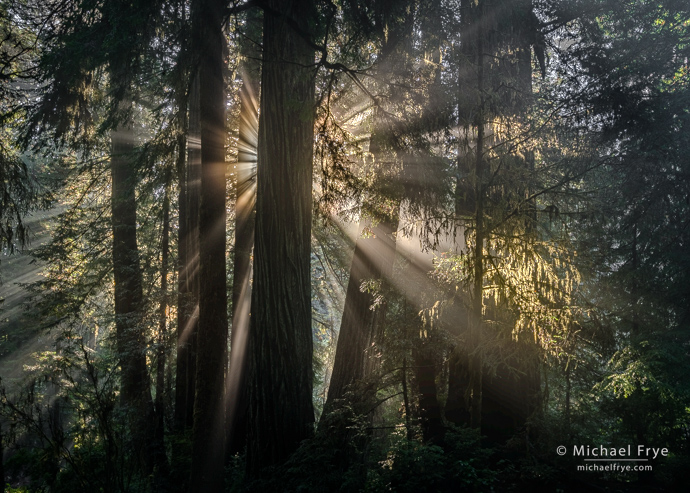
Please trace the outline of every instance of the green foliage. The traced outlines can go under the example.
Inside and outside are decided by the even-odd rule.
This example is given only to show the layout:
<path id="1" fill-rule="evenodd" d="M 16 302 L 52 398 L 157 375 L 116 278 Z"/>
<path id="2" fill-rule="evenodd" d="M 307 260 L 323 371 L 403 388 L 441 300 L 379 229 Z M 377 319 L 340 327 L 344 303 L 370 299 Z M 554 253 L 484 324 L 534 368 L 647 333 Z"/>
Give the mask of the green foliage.
<path id="1" fill-rule="evenodd" d="M 476 432 L 466 429 L 457 429 L 446 434 L 444 447 L 436 445 L 425 445 L 416 441 L 408 441 L 402 432 L 393 433 L 392 445 L 387 452 L 385 459 L 379 462 L 379 467 L 370 470 L 365 491 L 370 492 L 394 491 L 399 492 L 413 492 L 490 491 L 497 484 L 498 474 L 490 468 L 488 461 L 489 450 L 479 448 L 479 439 Z"/>
<path id="2" fill-rule="evenodd" d="M 415 234 L 414 243 L 435 250 L 434 272 L 410 288 L 417 252 L 396 260 L 393 279 L 365 279 L 360 288 L 371 296 L 371 308 L 386 312 L 382 335 L 368 351 L 379 365 L 369 379 L 354 385 L 289 461 L 248 484 L 243 455 L 232 458 L 225 472 L 230 491 L 532 491 L 570 488 L 575 460 L 553 456 L 557 445 L 643 443 L 670 448 L 671 456 L 655 465 L 654 482 L 677 491 L 690 460 L 687 438 L 690 425 L 690 253 L 690 153 L 690 12 L 686 1 L 549 0 L 530 2 L 434 2 L 336 2 L 319 4 L 315 142 L 315 207 L 322 214 L 312 226 L 311 286 L 315 409 L 322 413 L 347 281 L 348 248 L 339 219 L 371 221 L 362 238 L 370 241 L 381 218 L 401 220 L 395 239 Z M 175 180 L 187 105 L 189 76 L 196 62 L 190 37 L 189 2 L 0 1 L 0 251 L 11 254 L 29 236 L 27 214 L 57 198 L 56 220 L 49 225 L 51 240 L 32 251 L 45 264 L 44 277 L 32 286 L 31 310 L 3 326 L 2 358 L 49 325 L 51 345 L 23 362 L 23 376 L 2 394 L 3 443 L 10 457 L 4 467 L 17 491 L 145 491 L 152 480 L 137 473 L 140 454 L 127 424 L 131 410 L 119 406 L 119 369 L 113 349 L 113 295 L 108 132 L 126 117 L 134 121 L 139 259 L 143 273 L 142 327 L 148 364 L 159 354 L 173 355 L 173 323 L 166 334 L 157 333 L 160 298 L 175 300 L 174 291 L 162 293 L 160 274 L 163 195 L 174 197 L 181 187 Z M 526 374 L 525 360 L 538 370 L 540 398 L 536 410 L 508 443 L 486 450 L 474 430 L 450 428 L 442 410 L 449 393 L 449 361 L 455 353 L 481 354 L 486 377 L 505 370 L 515 383 Z M 161 413 L 175 479 L 188 476 L 191 462 L 188 434 L 169 431 L 174 366 L 168 358 Z M 445 438 L 424 442 L 425 418 L 416 359 L 431 367 Z M 260 57 L 252 50 L 239 51 L 239 40 L 251 46 L 259 34 L 233 13 L 229 25 L 228 72 L 236 72 L 241 57 Z M 472 347 L 469 336 L 476 270 L 474 260 L 481 257 L 482 342 Z M 470 25 L 486 13 L 490 19 L 484 41 L 484 79 L 479 83 Z M 643 476 L 610 475 L 585 479 L 624 490 Z M 479 126 L 486 126 L 482 172 L 475 169 Z M 478 245 L 477 196 L 483 199 L 482 244 Z M 171 207 L 171 244 L 177 239 L 177 210 Z M 235 156 L 236 131 L 231 129 L 227 155 Z M 122 101 L 132 108 L 125 116 L 116 111 Z M 234 127 L 239 116 L 232 108 L 227 123 Z M 538 62 L 544 77 L 529 79 Z M 447 239 L 452 244 L 444 254 L 437 247 Z M 168 323 L 178 307 L 169 302 Z"/>
<path id="3" fill-rule="evenodd" d="M 22 487 L 14 488 L 8 484 L 5 487 L 5 492 L 8 493 L 31 493 L 29 489 Z"/>
<path id="4" fill-rule="evenodd" d="M 104 347 L 91 348 L 79 334 L 73 333 L 60 339 L 60 352 L 48 351 L 35 355 L 33 365 L 26 365 L 26 376 L 22 385 L 14 385 L 12 392 L 2 389 L 1 418 L 11 431 L 7 470 L 12 481 L 27 477 L 33 489 L 61 492 L 76 491 L 145 491 L 149 480 L 137 474 L 136 464 L 138 452 L 134 449 L 131 432 L 128 428 L 127 410 L 116 407 L 119 389 L 112 354 Z"/>

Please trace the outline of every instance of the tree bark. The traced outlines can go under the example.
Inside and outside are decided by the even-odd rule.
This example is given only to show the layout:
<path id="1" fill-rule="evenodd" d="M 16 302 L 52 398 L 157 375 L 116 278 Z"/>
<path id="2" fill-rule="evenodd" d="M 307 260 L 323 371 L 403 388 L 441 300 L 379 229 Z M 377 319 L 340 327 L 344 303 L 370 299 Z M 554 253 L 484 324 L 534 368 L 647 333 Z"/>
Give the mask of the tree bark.
<path id="1" fill-rule="evenodd" d="M 199 288 L 198 275 L 198 235 L 200 171 L 201 165 L 199 91 L 198 76 L 194 76 L 189 95 L 189 115 L 187 132 L 188 138 L 182 135 L 178 146 L 183 160 L 178 164 L 179 198 L 178 263 L 178 297 L 175 411 L 174 418 L 175 428 L 178 433 L 192 428 L 196 369 L 196 339 L 197 341 Z M 185 164 L 184 157 L 186 148 L 188 156 Z"/>
<path id="2" fill-rule="evenodd" d="M 146 369 L 145 352 L 145 338 L 142 332 L 140 307 L 139 303 L 143 296 L 142 283 L 136 234 L 136 206 L 135 191 L 136 179 L 133 167 L 134 137 L 130 121 L 112 132 L 111 137 L 112 210 L 114 289 L 117 338 L 122 372 L 121 401 L 123 405 L 140 404 L 150 401 L 150 386 Z"/>
<path id="3" fill-rule="evenodd" d="M 135 146 L 128 101 L 124 99 L 119 106 L 125 117 L 124 122 L 111 132 L 111 199 L 113 242 L 112 250 L 113 260 L 115 314 L 117 348 L 121 369 L 121 387 L 120 400 L 122 407 L 130 413 L 135 451 L 146 474 L 152 470 L 153 464 L 147 448 L 153 445 L 148 441 L 154 413 L 150 382 L 146 364 L 146 342 L 143 326 L 140 303 L 143 297 L 142 282 L 136 233 L 136 198 L 135 194 L 136 178 L 133 160 Z"/>
<path id="4" fill-rule="evenodd" d="M 225 439 L 224 384 L 228 328 L 227 321 L 226 261 L 226 226 L 225 101 L 223 71 L 223 40 L 222 23 L 224 2 L 216 0 L 200 0 L 193 5 L 195 44 L 199 58 L 201 145 L 201 171 L 199 217 L 199 312 L 194 409 L 194 423 L 192 433 L 192 466 L 190 487 L 192 491 L 223 492 L 224 451 Z"/>
<path id="5" fill-rule="evenodd" d="M 288 5 L 277 0 L 270 0 L 264 13 L 263 58 L 258 148 L 254 273 L 249 351 L 250 417 L 247 463 L 249 477 L 257 477 L 263 467 L 283 463 L 302 440 L 312 435 L 314 419 L 312 392 L 313 387 L 310 273 L 310 244 L 311 240 L 313 135 L 315 96 L 314 50 L 302 37 L 312 26 L 314 4 L 308 0 L 296 0 Z M 302 32 L 297 34 L 291 26 L 295 22 Z"/>

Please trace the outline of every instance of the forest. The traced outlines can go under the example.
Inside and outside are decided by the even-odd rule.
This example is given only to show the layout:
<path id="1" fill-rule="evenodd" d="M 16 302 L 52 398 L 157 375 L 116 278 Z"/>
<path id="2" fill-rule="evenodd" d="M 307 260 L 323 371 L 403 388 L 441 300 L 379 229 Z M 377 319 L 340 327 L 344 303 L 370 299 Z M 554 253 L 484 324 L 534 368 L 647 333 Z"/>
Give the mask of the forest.
<path id="1" fill-rule="evenodd" d="M 675 0 L 0 0 L 0 483 L 7 493 L 432 492 L 603 492 L 686 491 L 690 449 L 690 2 Z"/>

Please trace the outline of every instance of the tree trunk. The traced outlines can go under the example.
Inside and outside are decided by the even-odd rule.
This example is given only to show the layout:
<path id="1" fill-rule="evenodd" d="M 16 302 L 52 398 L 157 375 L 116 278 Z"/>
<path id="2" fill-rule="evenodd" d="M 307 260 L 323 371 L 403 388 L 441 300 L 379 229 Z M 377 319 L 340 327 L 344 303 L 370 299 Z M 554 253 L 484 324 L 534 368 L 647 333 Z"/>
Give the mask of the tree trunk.
<path id="1" fill-rule="evenodd" d="M 250 9 L 247 13 L 245 30 L 246 36 L 240 40 L 240 51 L 242 62 L 240 71 L 243 83 L 240 93 L 240 120 L 239 127 L 238 160 L 236 167 L 236 219 L 233 276 L 231 350 L 227 382 L 228 457 L 243 451 L 246 445 L 248 412 L 247 368 L 248 364 L 247 348 L 250 320 L 252 277 L 252 253 L 254 246 L 256 188 L 256 171 L 258 136 L 258 102 L 261 65 L 259 61 L 262 55 L 259 47 L 251 40 L 260 38 L 262 31 L 262 12 L 258 9 Z"/>
<path id="2" fill-rule="evenodd" d="M 170 179 L 169 175 L 166 180 L 163 203 L 161 254 L 161 296 L 159 310 L 159 326 L 156 355 L 155 418 L 155 447 L 152 451 L 154 455 L 154 461 L 157 466 L 156 471 L 156 488 L 160 490 L 165 488 L 164 484 L 167 480 L 167 459 L 164 446 L 165 424 L 166 390 L 165 379 L 168 337 L 167 321 L 168 301 L 167 293 L 168 287 L 167 281 L 168 273 L 170 217 L 169 219 L 170 201 L 169 195 Z"/>
<path id="3" fill-rule="evenodd" d="M 476 188 L 472 182 L 473 170 L 476 166 L 476 155 L 470 143 L 471 136 L 472 116 L 476 110 L 476 78 L 478 72 L 476 68 L 477 39 L 476 16 L 474 2 L 469 0 L 461 0 L 461 43 L 457 52 L 458 73 L 457 94 L 458 116 L 458 155 L 456 163 L 456 179 L 454 197 L 454 211 L 457 219 L 456 224 L 461 224 L 461 218 L 476 214 Z M 459 425 L 470 424 L 471 414 L 472 378 L 470 368 L 470 354 L 474 347 L 470 343 L 472 331 L 472 316 L 468 313 L 464 318 L 468 323 L 461 324 L 457 332 L 466 334 L 466 345 L 453 348 L 449 360 L 448 394 L 445 409 L 445 416 L 451 422 Z M 459 306 L 464 302 L 456 295 L 455 303 Z"/>
<path id="4" fill-rule="evenodd" d="M 314 5 L 308 0 L 297 0 L 287 5 L 277 0 L 270 0 L 264 13 L 263 58 L 258 149 L 254 273 L 249 353 L 250 417 L 247 463 L 249 477 L 257 477 L 263 467 L 283 463 L 302 440 L 312 435 L 314 422 L 311 311 L 310 254 L 312 207 L 312 176 L 315 87 L 314 51 L 302 37 L 312 27 Z M 303 32 L 297 34 L 290 25 L 294 21 Z"/>
<path id="5" fill-rule="evenodd" d="M 376 301 L 376 294 L 363 289 L 363 283 L 367 281 L 388 281 L 391 277 L 396 248 L 396 242 L 394 234 L 398 228 L 398 216 L 383 218 L 376 226 L 370 227 L 371 234 L 368 238 L 358 237 L 355 246 L 347 289 L 344 308 L 330 383 L 324 412 L 331 410 L 337 400 L 343 398 L 348 387 L 369 375 L 372 368 L 373 344 L 380 341 L 378 336 L 381 330 L 386 309 L 385 302 L 372 309 Z"/>
<path id="6" fill-rule="evenodd" d="M 199 311 L 194 409 L 194 423 L 192 433 L 192 467 L 190 488 L 194 491 L 217 492 L 223 491 L 224 452 L 225 438 L 224 383 L 228 326 L 227 321 L 226 261 L 226 226 L 225 104 L 223 69 L 223 42 L 222 22 L 224 3 L 216 0 L 199 0 L 194 6 L 195 44 L 199 58 L 201 145 L 201 168 L 199 222 Z"/>
<path id="7" fill-rule="evenodd" d="M 491 250 L 488 243 L 493 233 L 485 219 L 492 214 L 484 209 L 491 206 L 488 197 L 490 182 L 486 146 L 486 127 L 497 107 L 499 115 L 518 116 L 528 108 L 531 100 L 531 44 L 535 38 L 536 21 L 530 0 L 515 2 L 501 2 L 497 5 L 462 0 L 462 41 L 459 60 L 467 66 L 460 67 L 458 82 L 459 89 L 458 104 L 461 126 L 464 130 L 460 137 L 465 144 L 459 153 L 456 193 L 456 215 L 473 215 L 475 238 L 472 267 L 474 280 L 471 295 L 471 314 L 468 321 L 468 348 L 455 348 L 450 368 L 447 416 L 462 423 L 470 412 L 469 421 L 475 428 L 480 426 L 484 415 L 492 415 L 490 427 L 516 431 L 516 423 L 524 424 L 526 417 L 524 410 L 537 408 L 538 391 L 533 390 L 535 380 L 538 386 L 538 362 L 524 358 L 507 361 L 496 375 L 488 375 L 482 361 L 484 307 L 483 298 L 485 251 Z M 524 220 L 528 232 L 534 231 L 534 205 L 532 201 Z M 530 171 L 534 166 L 534 154 L 525 149 L 524 166 Z M 517 184 L 514 193 L 529 196 L 531 192 L 528 187 Z M 484 391 L 491 399 L 490 410 L 482 411 Z M 485 61 L 486 55 L 501 54 L 497 63 Z M 512 389 L 523 388 L 517 406 Z M 505 79 L 511 80 L 515 89 L 506 88 Z M 502 416 L 507 421 L 502 424 L 497 423 L 497 416 Z M 470 132 L 471 126 L 477 130 L 473 137 Z M 474 170 L 468 165 L 473 158 Z M 468 200 L 472 188 L 472 200 Z M 505 407 L 507 400 L 513 403 Z"/>
<path id="8" fill-rule="evenodd" d="M 438 400 L 438 394 L 436 382 L 436 378 L 437 372 L 432 350 L 425 345 L 424 341 L 420 341 L 419 347 L 413 350 L 413 355 L 415 367 L 415 377 L 419 398 L 419 408 L 423 437 L 425 443 L 441 443 L 444 435 L 444 429 L 442 420 L 441 409 Z"/>
<path id="9" fill-rule="evenodd" d="M 121 401 L 124 406 L 135 404 L 144 406 L 150 399 L 150 385 L 146 368 L 145 351 L 145 337 L 142 331 L 141 316 L 139 304 L 143 296 L 142 283 L 136 234 L 136 205 L 135 192 L 136 178 L 133 164 L 134 136 L 129 122 L 122 125 L 111 133 L 112 149 L 111 153 L 113 250 L 114 290 L 117 337 L 122 373 L 122 382 Z"/>
<path id="10" fill-rule="evenodd" d="M 373 353 L 376 343 L 382 343 L 386 313 L 386 300 L 363 284 L 372 281 L 379 291 L 390 285 L 396 253 L 396 235 L 399 224 L 399 212 L 404 193 L 399 192 L 396 196 L 374 197 L 373 201 L 378 203 L 369 211 L 375 217 L 360 223 L 361 230 L 368 230 L 367 237 L 358 236 L 352 261 L 344 306 L 324 413 L 330 412 L 338 400 L 343 398 L 349 386 L 362 381 L 373 373 L 378 365 L 379 360 Z M 377 19 L 378 34 L 383 41 L 380 51 L 379 73 L 386 74 L 390 71 L 399 70 L 405 63 L 405 48 L 411 40 L 415 10 L 410 8 L 403 12 L 397 12 L 393 9 L 382 13 Z M 400 147 L 380 108 L 374 115 L 374 131 L 370 137 L 369 152 L 381 168 L 385 167 L 386 147 L 390 148 L 391 159 L 397 159 Z M 382 207 L 379 202 L 385 200 L 392 202 Z M 356 396 L 364 402 L 368 396 Z M 405 16 L 401 23 L 396 14 Z M 377 392 L 372 386 L 371 391 Z"/>
<path id="11" fill-rule="evenodd" d="M 135 195 L 136 175 L 134 168 L 134 137 L 130 117 L 111 133 L 111 174 L 112 178 L 111 197 L 113 240 L 113 261 L 115 316 L 117 346 L 121 369 L 121 386 L 120 401 L 123 408 L 130 413 L 135 449 L 146 473 L 151 472 L 153 465 L 148 449 L 152 445 L 150 440 L 154 414 L 150 383 L 146 362 L 146 342 L 140 304 L 143 297 L 142 280 L 136 234 L 136 199 Z M 120 107 L 124 113 L 131 111 L 127 102 L 121 101 Z"/>
<path id="12" fill-rule="evenodd" d="M 250 319 L 252 266 L 251 259 L 254 242 L 256 188 L 256 159 L 258 116 L 255 95 L 251 81 L 246 76 L 240 93 L 241 101 L 241 112 L 239 130 L 236 196 L 236 222 L 233 279 L 231 349 L 228 376 L 228 453 L 238 453 L 242 451 L 246 443 L 247 409 L 248 405 L 246 384 L 247 368 L 247 359 L 246 355 Z"/>
<path id="13" fill-rule="evenodd" d="M 199 218 L 199 191 L 201 171 L 199 88 L 198 74 L 193 79 L 189 96 L 189 108 L 188 139 L 182 136 L 179 146 L 181 155 L 184 156 L 184 148 L 188 149 L 187 166 L 183 161 L 178 167 L 179 184 L 180 190 L 179 194 L 178 271 L 178 320 L 176 372 L 175 417 L 175 428 L 178 433 L 192 428 L 196 370 L 196 355 L 198 320 L 199 284 L 198 278 L 199 242 L 198 222 Z"/>
<path id="14" fill-rule="evenodd" d="M 199 288 L 198 275 L 198 248 L 199 188 L 201 163 L 200 142 L 199 81 L 197 72 L 192 78 L 188 98 L 181 98 L 180 119 L 180 134 L 178 138 L 178 157 L 177 170 L 179 187 L 178 204 L 179 211 L 178 230 L 178 280 L 175 385 L 175 402 L 173 426 L 177 439 L 173 444 L 171 461 L 173 476 L 170 481 L 177 486 L 175 491 L 186 491 L 189 479 L 191 452 L 185 439 L 191 431 L 193 424 L 193 414 L 195 391 Z M 189 108 L 189 116 L 187 116 L 187 104 Z"/>
<path id="15" fill-rule="evenodd" d="M 485 238 L 484 215 L 484 133 L 484 90 L 484 54 L 483 31 L 482 27 L 484 6 L 481 2 L 477 7 L 480 11 L 475 25 L 477 34 L 476 45 L 478 105 L 475 125 L 477 133 L 475 148 L 474 190 L 475 198 L 475 245 L 473 259 L 473 281 L 472 304 L 469 339 L 472 350 L 470 357 L 471 412 L 470 421 L 472 427 L 479 428 L 481 423 L 483 360 L 482 356 L 483 304 L 484 262 L 484 242 Z"/>

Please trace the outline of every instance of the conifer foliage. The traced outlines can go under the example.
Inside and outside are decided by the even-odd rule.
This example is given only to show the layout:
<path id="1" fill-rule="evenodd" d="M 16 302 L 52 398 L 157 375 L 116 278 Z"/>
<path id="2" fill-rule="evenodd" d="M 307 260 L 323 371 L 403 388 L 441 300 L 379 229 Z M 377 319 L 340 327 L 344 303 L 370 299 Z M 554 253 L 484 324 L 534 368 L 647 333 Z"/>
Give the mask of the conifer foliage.
<path id="1" fill-rule="evenodd" d="M 689 465 L 689 218 L 690 11 L 686 1 L 522 0 L 245 0 L 0 0 L 0 481 L 8 491 L 38 492 L 409 491 L 683 491 L 683 474 Z M 633 449 L 640 445 L 668 450 L 634 470 L 593 473 L 573 447 Z"/>

